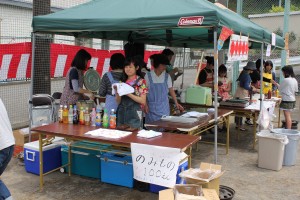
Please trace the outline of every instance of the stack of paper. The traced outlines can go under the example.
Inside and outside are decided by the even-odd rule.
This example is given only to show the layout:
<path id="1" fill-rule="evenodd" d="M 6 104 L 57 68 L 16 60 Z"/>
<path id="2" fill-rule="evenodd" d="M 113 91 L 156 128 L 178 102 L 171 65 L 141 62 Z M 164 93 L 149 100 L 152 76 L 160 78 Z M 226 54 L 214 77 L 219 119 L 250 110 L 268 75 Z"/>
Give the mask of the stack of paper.
<path id="1" fill-rule="evenodd" d="M 118 87 L 117 88 L 117 91 L 120 96 L 121 96 L 129 94 L 134 93 L 134 88 L 131 86 L 125 83 L 114 83 L 112 86 L 112 95 L 115 95 L 116 91 L 115 92 L 114 86 Z"/>
<path id="2" fill-rule="evenodd" d="M 129 135 L 133 133 L 131 132 L 117 130 L 107 129 L 98 128 L 100 129 L 98 129 L 91 131 L 90 131 L 84 134 L 91 135 L 97 137 L 104 137 L 108 138 L 117 139 L 128 136 Z"/>
<path id="3" fill-rule="evenodd" d="M 158 132 L 150 130 L 140 130 L 137 135 L 139 137 L 147 138 L 151 138 L 159 136 L 163 135 L 162 134 L 161 132 Z"/>
<path id="4" fill-rule="evenodd" d="M 186 113 L 180 116 L 185 117 L 192 117 L 199 118 L 205 116 L 209 115 L 207 114 L 209 113 L 203 113 L 195 111 L 191 111 Z"/>

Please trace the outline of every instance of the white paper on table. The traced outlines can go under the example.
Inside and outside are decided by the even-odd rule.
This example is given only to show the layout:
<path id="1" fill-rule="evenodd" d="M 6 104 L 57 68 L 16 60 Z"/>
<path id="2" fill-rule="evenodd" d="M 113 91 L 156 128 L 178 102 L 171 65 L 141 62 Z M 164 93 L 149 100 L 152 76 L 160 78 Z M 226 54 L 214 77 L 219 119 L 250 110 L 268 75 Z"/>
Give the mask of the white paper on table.
<path id="1" fill-rule="evenodd" d="M 146 130 L 142 129 L 144 130 L 140 130 L 137 135 L 139 137 L 147 138 L 151 138 L 159 136 L 163 135 L 162 134 L 161 132 L 157 132 L 152 130 Z"/>
<path id="2" fill-rule="evenodd" d="M 125 83 L 116 83 L 112 84 L 112 95 L 115 95 L 116 92 L 115 91 L 114 86 L 117 86 L 117 90 L 119 95 L 121 96 L 129 94 L 134 93 L 134 88 L 131 86 Z"/>
<path id="3" fill-rule="evenodd" d="M 90 131 L 84 134 L 91 135 L 97 137 L 102 137 L 114 139 L 117 139 L 128 136 L 129 135 L 133 133 L 131 132 L 123 131 L 112 129 L 104 129 L 100 128 L 92 131 Z"/>
<path id="4" fill-rule="evenodd" d="M 276 34 L 274 33 L 272 33 L 272 45 L 275 46 L 276 44 Z"/>
<path id="5" fill-rule="evenodd" d="M 272 45 L 268 44 L 266 52 L 266 57 L 269 57 L 271 53 L 271 46 Z"/>
<path id="6" fill-rule="evenodd" d="M 163 147 L 143 144 L 131 143 L 131 149 L 133 165 L 134 177 L 137 180 L 144 182 L 163 186 L 168 187 L 173 187 L 176 183 L 176 176 L 178 169 L 180 160 L 182 156 L 180 149 L 176 148 Z"/>
<path id="7" fill-rule="evenodd" d="M 195 111 L 191 111 L 186 113 L 180 116 L 185 117 L 194 117 L 199 118 L 203 116 L 207 116 L 209 114 L 207 113 L 203 113 Z"/>

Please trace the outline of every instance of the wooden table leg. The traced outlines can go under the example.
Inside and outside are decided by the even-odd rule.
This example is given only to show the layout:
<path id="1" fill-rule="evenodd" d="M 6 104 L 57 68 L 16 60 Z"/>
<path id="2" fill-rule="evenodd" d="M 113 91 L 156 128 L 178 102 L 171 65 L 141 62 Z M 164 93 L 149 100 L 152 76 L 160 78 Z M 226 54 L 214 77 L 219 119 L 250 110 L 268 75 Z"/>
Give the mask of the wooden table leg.
<path id="1" fill-rule="evenodd" d="M 39 167 L 40 171 L 39 169 L 40 177 L 39 175 L 40 181 L 40 189 L 42 192 L 44 182 L 43 181 L 43 158 L 42 139 L 43 134 L 41 133 L 39 133 Z"/>
<path id="2" fill-rule="evenodd" d="M 192 147 L 190 147 L 187 149 L 188 153 L 187 151 L 188 155 L 188 168 L 191 168 L 192 164 Z"/>
<path id="3" fill-rule="evenodd" d="M 229 136 L 230 124 L 229 119 L 230 121 L 229 117 L 231 116 L 227 115 L 229 116 L 226 116 L 224 120 L 225 120 L 226 126 L 226 154 L 230 153 L 229 152 L 229 143 L 230 145 L 229 140 L 230 139 Z"/>

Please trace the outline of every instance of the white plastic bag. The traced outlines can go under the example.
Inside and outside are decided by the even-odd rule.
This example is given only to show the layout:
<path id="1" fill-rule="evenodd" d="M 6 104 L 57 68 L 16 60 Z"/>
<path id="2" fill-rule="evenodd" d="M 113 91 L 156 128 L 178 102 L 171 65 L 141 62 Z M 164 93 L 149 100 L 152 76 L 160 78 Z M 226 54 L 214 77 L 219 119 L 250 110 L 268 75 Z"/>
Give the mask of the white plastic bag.
<path id="1" fill-rule="evenodd" d="M 268 129 L 270 124 L 270 119 L 271 121 L 270 115 L 267 109 L 263 106 L 262 105 L 262 110 L 260 112 L 257 122 L 263 130 L 264 129 Z"/>

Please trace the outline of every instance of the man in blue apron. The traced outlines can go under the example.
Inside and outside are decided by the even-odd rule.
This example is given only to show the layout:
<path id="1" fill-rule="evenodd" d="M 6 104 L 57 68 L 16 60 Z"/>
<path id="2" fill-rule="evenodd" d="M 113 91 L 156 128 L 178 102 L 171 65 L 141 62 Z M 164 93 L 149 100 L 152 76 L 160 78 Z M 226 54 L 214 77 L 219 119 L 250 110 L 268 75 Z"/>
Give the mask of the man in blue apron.
<path id="1" fill-rule="evenodd" d="M 120 82 L 121 77 L 123 72 L 125 57 L 120 53 L 116 53 L 111 56 L 110 63 L 111 71 L 104 74 L 100 85 L 99 94 L 101 96 L 106 97 L 105 106 L 107 110 L 108 118 L 110 115 L 111 109 L 117 110 L 118 105 L 116 101 L 115 96 L 112 96 L 112 84 L 119 82 Z"/>
<path id="2" fill-rule="evenodd" d="M 148 89 L 147 100 L 147 104 L 145 107 L 146 116 L 145 117 L 145 123 L 150 123 L 161 119 L 161 117 L 165 115 L 168 116 L 170 115 L 170 110 L 168 94 L 169 93 L 174 101 L 177 108 L 182 111 L 184 110 L 182 106 L 177 102 L 177 98 L 172 86 L 172 81 L 170 75 L 166 71 L 166 65 L 169 65 L 170 63 L 168 59 L 165 55 L 161 54 L 157 54 L 154 58 L 153 63 L 154 70 L 152 70 L 145 75 L 145 78 Z"/>

